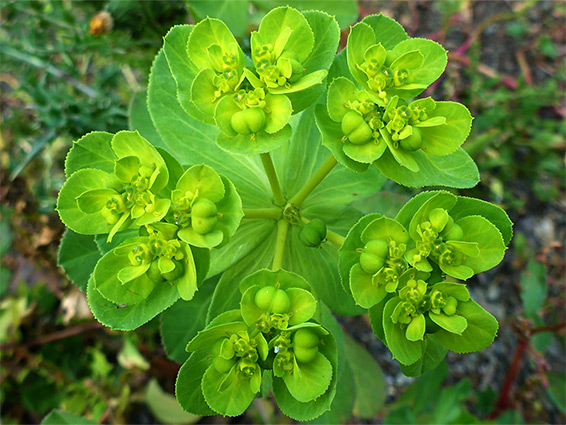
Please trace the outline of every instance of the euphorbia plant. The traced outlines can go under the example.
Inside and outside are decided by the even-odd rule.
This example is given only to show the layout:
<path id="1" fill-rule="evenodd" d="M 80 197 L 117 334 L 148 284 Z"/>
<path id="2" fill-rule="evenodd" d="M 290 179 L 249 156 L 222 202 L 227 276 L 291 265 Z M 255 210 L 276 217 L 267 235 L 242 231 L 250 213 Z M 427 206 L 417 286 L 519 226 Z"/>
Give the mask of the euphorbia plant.
<path id="1" fill-rule="evenodd" d="M 472 299 L 464 281 L 499 264 L 512 235 L 512 225 L 503 209 L 484 201 L 458 196 L 445 190 L 424 191 L 407 202 L 394 218 L 375 213 L 363 215 L 353 201 L 376 194 L 387 178 L 406 186 L 472 187 L 480 180 L 475 164 L 460 147 L 470 131 L 472 118 L 465 105 L 417 97 L 440 76 L 446 65 L 446 51 L 433 41 L 409 37 L 398 23 L 381 15 L 367 17 L 351 29 L 346 49 L 336 56 L 340 33 L 334 18 L 320 11 L 301 12 L 285 6 L 268 13 L 251 37 L 251 51 L 245 51 L 222 21 L 208 18 L 196 24 L 172 27 L 152 67 L 147 98 L 133 104 L 131 116 L 133 131 L 88 134 L 74 144 L 66 159 L 66 181 L 58 198 L 58 211 L 68 230 L 61 245 L 60 262 L 72 279 L 87 292 L 89 304 L 97 320 L 112 329 L 133 330 L 160 314 L 163 341 L 169 356 L 182 363 L 176 386 L 177 399 L 186 411 L 200 415 L 240 415 L 256 397 L 274 396 L 284 414 L 300 421 L 312 420 L 333 408 L 339 381 L 348 379 L 343 332 L 331 313 L 353 316 L 368 313 L 376 336 L 387 346 L 406 374 L 414 377 L 439 365 L 449 349 L 462 354 L 490 346 L 497 333 L 498 321 Z"/>

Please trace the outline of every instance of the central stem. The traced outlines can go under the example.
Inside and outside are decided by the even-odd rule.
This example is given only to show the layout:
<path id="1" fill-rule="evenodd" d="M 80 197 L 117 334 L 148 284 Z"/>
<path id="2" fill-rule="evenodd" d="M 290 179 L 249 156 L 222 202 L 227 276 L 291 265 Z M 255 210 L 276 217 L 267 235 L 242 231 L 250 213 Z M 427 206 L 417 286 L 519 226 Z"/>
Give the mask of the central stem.
<path id="1" fill-rule="evenodd" d="M 260 156 L 274 196 L 274 201 L 276 205 L 281 206 L 285 205 L 285 199 L 282 192 L 273 163 L 271 157 L 269 153 L 261 153 Z"/>
<path id="2" fill-rule="evenodd" d="M 321 166 L 318 171 L 314 174 L 301 190 L 297 193 L 289 200 L 289 204 L 294 204 L 300 206 L 301 204 L 306 198 L 322 181 L 330 172 L 338 162 L 332 154 Z"/>
<path id="3" fill-rule="evenodd" d="M 272 270 L 275 271 L 281 269 L 283 260 L 286 239 L 289 227 L 289 224 L 286 220 L 282 219 L 277 222 L 277 230 L 276 243 L 273 261 Z"/>

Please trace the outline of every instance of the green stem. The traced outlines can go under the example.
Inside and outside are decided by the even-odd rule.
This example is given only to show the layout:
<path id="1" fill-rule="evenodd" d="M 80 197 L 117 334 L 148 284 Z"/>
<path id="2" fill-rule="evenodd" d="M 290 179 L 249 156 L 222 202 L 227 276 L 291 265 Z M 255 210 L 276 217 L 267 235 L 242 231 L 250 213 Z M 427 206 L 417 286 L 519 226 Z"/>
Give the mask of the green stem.
<path id="1" fill-rule="evenodd" d="M 277 220 L 281 218 L 282 214 L 282 209 L 278 207 L 274 207 L 272 208 L 245 209 L 244 210 L 244 219 L 272 219 Z"/>
<path id="2" fill-rule="evenodd" d="M 327 230 L 327 233 L 326 238 L 332 243 L 340 247 L 342 246 L 346 238 L 336 233 L 329 230 Z"/>
<path id="3" fill-rule="evenodd" d="M 300 206 L 301 204 L 311 192 L 315 189 L 317 185 L 321 183 L 323 179 L 327 176 L 337 163 L 337 161 L 332 154 L 321 166 L 317 172 L 316 172 L 299 192 L 292 197 L 289 201 L 290 204 L 294 204 Z"/>
<path id="4" fill-rule="evenodd" d="M 283 219 L 280 219 L 277 224 L 277 232 L 276 243 L 273 261 L 272 270 L 275 271 L 281 269 L 283 260 L 286 239 L 289 227 L 289 223 Z"/>
<path id="5" fill-rule="evenodd" d="M 274 201 L 276 205 L 281 206 L 285 205 L 285 199 L 282 192 L 273 163 L 271 157 L 269 153 L 261 153 L 260 156 L 274 196 Z"/>

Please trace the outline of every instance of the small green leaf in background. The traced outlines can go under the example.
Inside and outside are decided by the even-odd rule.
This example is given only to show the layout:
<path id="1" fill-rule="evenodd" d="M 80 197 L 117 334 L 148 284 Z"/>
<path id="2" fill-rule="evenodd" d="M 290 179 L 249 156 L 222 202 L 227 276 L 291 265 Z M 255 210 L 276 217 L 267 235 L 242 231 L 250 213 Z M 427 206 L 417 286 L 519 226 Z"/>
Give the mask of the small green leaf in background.
<path id="1" fill-rule="evenodd" d="M 537 317 L 539 311 L 543 304 L 548 292 L 548 288 L 546 282 L 545 269 L 545 265 L 537 262 L 533 258 L 528 262 L 527 269 L 521 274 L 521 298 L 523 303 L 525 314 L 528 318 L 533 319 Z"/>
<path id="2" fill-rule="evenodd" d="M 41 425 L 88 425 L 95 424 L 97 423 L 83 417 L 57 409 L 51 412 L 45 417 L 41 423 Z"/>
<path id="3" fill-rule="evenodd" d="M 552 372 L 547 375 L 548 381 L 547 393 L 555 405 L 562 413 L 566 414 L 566 374 L 562 373 Z"/>
<path id="4" fill-rule="evenodd" d="M 443 389 L 438 397 L 436 407 L 434 411 L 434 418 L 432 423 L 439 424 L 443 424 L 454 423 L 459 416 L 464 412 L 461 404 L 469 395 L 471 391 L 471 384 L 468 378 L 460 381 L 456 385 Z"/>
<path id="5" fill-rule="evenodd" d="M 121 350 L 118 354 L 117 359 L 119 364 L 126 369 L 132 369 L 136 368 L 142 370 L 148 370 L 150 366 L 149 362 L 145 359 L 139 351 L 134 343 L 131 338 L 126 335 L 123 346 Z"/>
<path id="6" fill-rule="evenodd" d="M 152 378 L 146 387 L 145 394 L 145 402 L 156 419 L 163 424 L 192 424 L 198 422 L 202 417 L 185 412 L 184 412 L 174 396 L 162 390 L 155 378 Z"/>
<path id="7" fill-rule="evenodd" d="M 351 366 L 354 377 L 356 392 L 356 399 L 354 407 L 354 414 L 360 418 L 369 419 L 374 418 L 382 408 L 384 404 L 386 396 L 386 385 L 383 372 L 380 367 L 371 354 L 358 344 L 346 333 L 344 333 L 345 338 L 346 358 Z"/>

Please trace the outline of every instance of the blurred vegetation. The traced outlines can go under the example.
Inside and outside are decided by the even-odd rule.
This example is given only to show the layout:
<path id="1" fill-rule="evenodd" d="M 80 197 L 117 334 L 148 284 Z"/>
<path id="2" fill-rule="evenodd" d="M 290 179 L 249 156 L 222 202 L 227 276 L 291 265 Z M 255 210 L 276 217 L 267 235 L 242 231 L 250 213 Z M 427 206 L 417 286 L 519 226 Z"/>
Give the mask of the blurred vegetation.
<path id="1" fill-rule="evenodd" d="M 206 2 L 196 1 L 3 1 L 0 13 L 0 162 L 1 166 L 0 245 L 0 346 L 1 350 L 0 395 L 2 423 L 39 423 L 51 410 L 59 408 L 44 423 L 77 423 L 77 415 L 99 423 L 192 423 L 199 419 L 175 410 L 171 399 L 178 365 L 167 359 L 159 340 L 158 321 L 151 322 L 134 335 L 107 331 L 91 318 L 83 292 L 69 284 L 57 267 L 56 250 L 63 229 L 53 211 L 57 192 L 62 184 L 64 156 L 73 141 L 93 130 L 117 131 L 128 127 L 128 105 L 134 94 L 145 86 L 151 64 L 169 27 L 215 13 Z M 469 380 L 437 392 L 449 401 L 419 405 L 417 410 L 409 408 L 413 392 L 439 388 L 446 377 L 445 369 L 414 383 L 399 399 L 396 389 L 378 419 L 390 424 L 438 421 L 445 423 L 476 423 L 497 417 L 498 423 L 564 422 L 564 285 L 565 189 L 566 46 L 564 36 L 565 7 L 562 2 L 544 1 L 506 2 L 444 1 L 359 1 L 360 16 L 382 12 L 399 20 L 412 36 L 424 36 L 437 40 L 450 50 L 448 70 L 434 87 L 436 97 L 460 101 L 469 106 L 476 120 L 465 149 L 475 158 L 483 180 L 475 189 L 461 192 L 502 204 L 516 224 L 514 241 L 498 276 L 488 276 L 487 290 L 498 289 L 506 316 L 500 334 L 506 350 L 497 367 L 502 370 L 486 389 L 471 388 Z M 248 410 L 247 422 L 268 423 L 289 421 L 260 399 Z M 252 1 L 250 17 L 235 17 L 232 25 L 245 39 L 258 20 L 256 14 L 278 2 Z M 348 22 L 356 12 L 329 1 L 299 2 L 306 7 L 328 7 L 340 17 L 345 44 Z M 514 356 L 520 356 L 514 372 Z"/>

